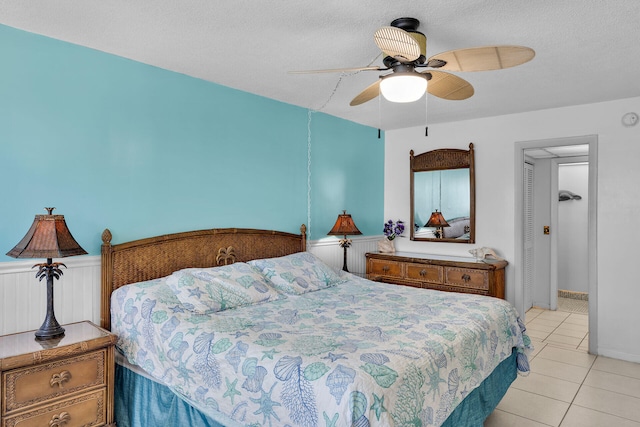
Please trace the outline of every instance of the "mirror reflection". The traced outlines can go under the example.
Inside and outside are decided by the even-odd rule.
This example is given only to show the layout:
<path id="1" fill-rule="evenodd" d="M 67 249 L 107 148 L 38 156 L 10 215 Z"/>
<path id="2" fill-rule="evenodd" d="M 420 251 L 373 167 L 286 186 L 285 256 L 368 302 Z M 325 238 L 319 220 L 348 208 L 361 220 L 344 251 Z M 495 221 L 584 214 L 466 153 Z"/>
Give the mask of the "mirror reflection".
<path id="1" fill-rule="evenodd" d="M 426 241 L 468 243 L 475 243 L 475 189 L 473 144 L 469 144 L 469 150 L 451 149 L 442 149 L 430 151 L 414 156 L 412 150 L 410 154 L 411 176 L 411 221 L 413 225 L 410 236 L 411 240 Z"/>
<path id="2" fill-rule="evenodd" d="M 441 233 L 443 238 L 470 239 L 470 191 L 469 168 L 422 172 L 415 172 L 414 177 L 414 213 L 415 237 L 438 238 Z M 437 211 L 442 215 L 433 215 Z"/>

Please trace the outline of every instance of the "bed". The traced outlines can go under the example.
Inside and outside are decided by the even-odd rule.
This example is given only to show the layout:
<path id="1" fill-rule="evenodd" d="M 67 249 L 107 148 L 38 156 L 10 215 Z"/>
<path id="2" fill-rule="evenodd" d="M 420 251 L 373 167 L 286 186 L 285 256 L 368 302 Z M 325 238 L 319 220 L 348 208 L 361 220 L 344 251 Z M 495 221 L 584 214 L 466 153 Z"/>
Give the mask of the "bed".
<path id="1" fill-rule="evenodd" d="M 481 426 L 519 372 L 528 373 L 526 353 L 530 342 L 514 309 L 508 302 L 494 298 L 419 289 L 374 282 L 331 268 L 306 250 L 305 226 L 299 235 L 274 231 L 242 229 L 213 229 L 174 234 L 113 245 L 110 230 L 103 232 L 101 325 L 117 334 L 119 355 L 116 371 L 115 413 L 117 426 L 344 426 Z"/>
<path id="2" fill-rule="evenodd" d="M 466 240 L 469 239 L 470 227 L 470 217 L 459 217 L 447 220 L 449 227 L 443 227 L 444 238 L 457 239 L 462 239 Z"/>

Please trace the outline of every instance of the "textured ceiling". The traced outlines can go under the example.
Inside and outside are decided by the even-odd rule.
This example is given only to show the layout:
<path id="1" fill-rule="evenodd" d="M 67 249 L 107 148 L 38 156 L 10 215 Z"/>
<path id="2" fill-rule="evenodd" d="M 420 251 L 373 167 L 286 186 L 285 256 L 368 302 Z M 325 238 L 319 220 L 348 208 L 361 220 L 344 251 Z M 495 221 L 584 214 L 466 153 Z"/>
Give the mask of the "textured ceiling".
<path id="1" fill-rule="evenodd" d="M 0 0 L 0 23 L 20 29 L 77 44 L 263 96 L 387 130 L 425 124 L 425 99 L 409 104 L 394 104 L 376 99 L 357 107 L 349 107 L 350 100 L 379 77 L 377 70 L 348 73 L 295 75 L 287 71 L 382 65 L 380 53 L 373 40 L 373 31 L 399 17 L 408 16 L 421 20 L 420 30 L 427 35 L 427 56 L 453 49 L 500 44 L 529 46 L 536 51 L 536 56 L 530 63 L 504 70 L 457 74 L 475 87 L 475 96 L 463 101 L 447 101 L 428 96 L 428 123 L 438 123 L 640 96 L 640 0 L 413 0 L 326 0 L 322 1 L 296 0 L 264 1 L 228 0 L 194 0 L 186 2 L 165 0 Z"/>

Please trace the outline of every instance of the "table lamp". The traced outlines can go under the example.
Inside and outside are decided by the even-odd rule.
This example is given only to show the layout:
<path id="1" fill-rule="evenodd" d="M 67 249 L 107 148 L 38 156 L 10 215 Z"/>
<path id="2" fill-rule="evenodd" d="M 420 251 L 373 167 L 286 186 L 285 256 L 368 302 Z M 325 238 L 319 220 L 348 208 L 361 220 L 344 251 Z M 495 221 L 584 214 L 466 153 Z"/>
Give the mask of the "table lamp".
<path id="1" fill-rule="evenodd" d="M 328 234 L 329 235 L 343 235 L 344 237 L 339 242 L 344 251 L 343 266 L 342 270 L 348 272 L 347 265 L 347 249 L 352 243 L 351 239 L 347 239 L 347 235 L 360 235 L 362 234 L 355 224 L 350 214 L 347 214 L 345 209 L 342 214 L 339 214 L 335 224 Z"/>
<path id="2" fill-rule="evenodd" d="M 62 263 L 53 263 L 52 258 L 64 257 L 87 254 L 85 250 L 75 241 L 67 226 L 63 215 L 52 215 L 54 208 L 44 208 L 48 211 L 48 215 L 36 215 L 33 223 L 25 236 L 7 255 L 16 258 L 46 258 L 47 262 L 34 265 L 33 268 L 40 267 L 35 277 L 41 280 L 46 277 L 47 281 L 47 311 L 45 319 L 42 325 L 35 333 L 37 339 L 44 340 L 64 336 L 64 328 L 60 326 L 55 317 L 54 310 L 53 285 L 53 279 L 59 279 L 63 273 L 59 267 L 67 267 Z"/>
<path id="3" fill-rule="evenodd" d="M 447 227 L 451 226 L 447 222 L 441 212 L 436 209 L 431 215 L 428 221 L 425 225 L 425 227 L 436 227 L 434 234 L 436 238 L 443 239 L 444 235 L 443 227 Z"/>

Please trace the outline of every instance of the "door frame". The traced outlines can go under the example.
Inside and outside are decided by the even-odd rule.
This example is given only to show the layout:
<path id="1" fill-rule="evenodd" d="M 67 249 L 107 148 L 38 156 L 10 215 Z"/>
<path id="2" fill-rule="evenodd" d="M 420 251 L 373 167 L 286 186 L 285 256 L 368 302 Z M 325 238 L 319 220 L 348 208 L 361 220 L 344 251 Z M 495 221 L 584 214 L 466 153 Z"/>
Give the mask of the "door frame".
<path id="1" fill-rule="evenodd" d="M 558 138 L 542 140 L 524 141 L 515 142 L 514 159 L 515 190 L 514 249 L 515 307 L 524 319 L 525 315 L 524 308 L 524 282 L 523 278 L 524 242 L 523 236 L 524 228 L 524 202 L 523 198 L 525 149 L 589 144 L 588 160 L 589 164 L 589 174 L 588 227 L 589 231 L 588 240 L 588 285 L 589 299 L 588 303 L 589 311 L 589 353 L 597 354 L 598 331 L 597 326 L 598 315 L 597 310 L 597 211 L 597 153 L 598 139 L 597 135 L 587 135 L 583 136 Z"/>

